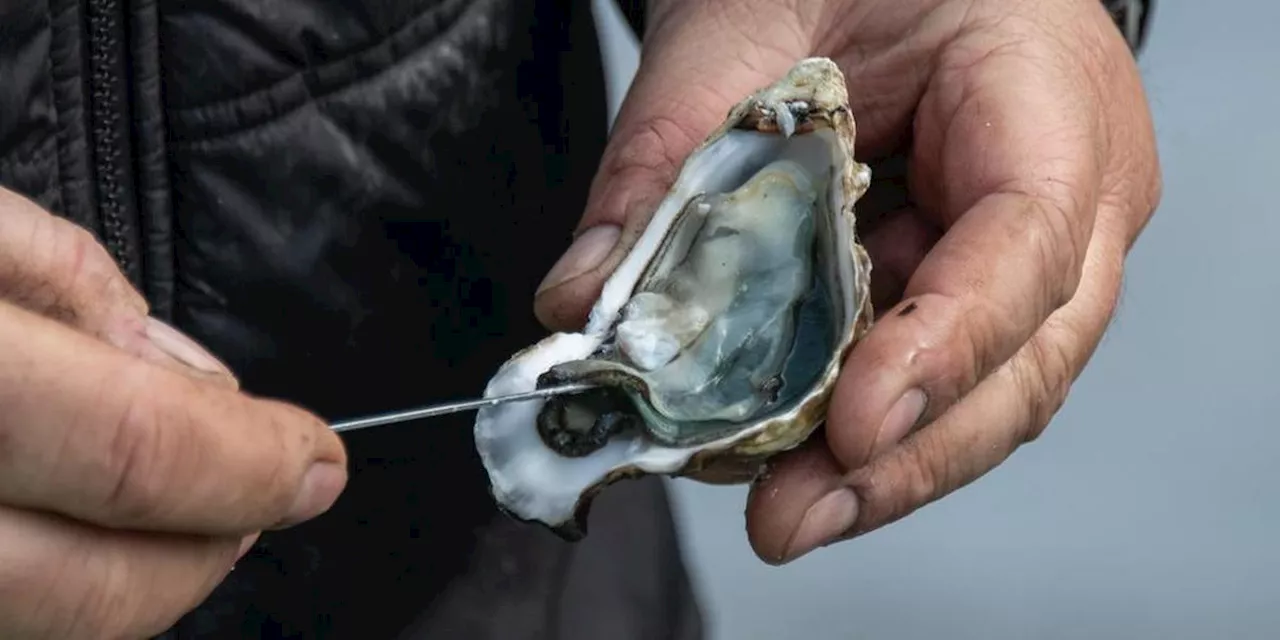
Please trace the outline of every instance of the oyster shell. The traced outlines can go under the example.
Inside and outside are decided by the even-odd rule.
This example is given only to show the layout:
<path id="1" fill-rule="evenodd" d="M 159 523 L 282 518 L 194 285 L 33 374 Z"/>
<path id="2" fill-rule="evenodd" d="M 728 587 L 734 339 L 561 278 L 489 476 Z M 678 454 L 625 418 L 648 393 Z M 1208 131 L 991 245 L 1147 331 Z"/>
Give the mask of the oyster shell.
<path id="1" fill-rule="evenodd" d="M 552 384 L 585 381 L 599 386 L 583 394 L 487 407 L 477 414 L 474 438 L 500 508 L 520 520 L 541 522 L 569 540 L 582 537 L 592 496 L 618 479 L 646 474 L 682 476 L 716 484 L 752 481 L 768 457 L 799 445 L 822 423 L 832 388 L 847 351 L 870 325 L 869 258 L 856 238 L 854 204 L 869 187 L 870 169 L 854 160 L 855 123 L 848 107 L 844 77 L 832 60 L 812 57 L 798 62 L 783 78 L 734 105 L 725 122 L 686 159 L 675 182 L 634 247 L 605 284 L 582 333 L 557 333 L 512 356 L 489 383 L 485 396 L 524 392 Z"/>

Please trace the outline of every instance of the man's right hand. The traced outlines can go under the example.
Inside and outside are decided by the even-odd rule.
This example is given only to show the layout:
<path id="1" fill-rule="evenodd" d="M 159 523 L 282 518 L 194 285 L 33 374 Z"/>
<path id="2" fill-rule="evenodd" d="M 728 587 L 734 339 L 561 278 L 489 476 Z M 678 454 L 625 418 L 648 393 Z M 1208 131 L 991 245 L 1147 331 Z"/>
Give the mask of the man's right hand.
<path id="1" fill-rule="evenodd" d="M 262 530 L 286 527 L 319 515 L 331 506 L 346 484 L 346 455 L 341 442 L 319 418 L 290 405 L 244 395 L 227 368 L 187 338 L 147 316 L 147 305 L 91 234 L 0 188 L 0 638 L 131 638 L 157 635 L 208 596 Z"/>

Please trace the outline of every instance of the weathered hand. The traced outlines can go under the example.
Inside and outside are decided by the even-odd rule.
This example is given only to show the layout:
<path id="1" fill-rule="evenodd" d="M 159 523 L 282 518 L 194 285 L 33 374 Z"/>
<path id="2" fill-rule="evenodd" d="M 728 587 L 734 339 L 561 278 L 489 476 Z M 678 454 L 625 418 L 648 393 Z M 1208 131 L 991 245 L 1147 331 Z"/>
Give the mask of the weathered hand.
<path id="1" fill-rule="evenodd" d="M 204 599 L 262 529 L 286 526 L 318 515 L 332 504 L 347 480 L 343 445 L 319 419 L 291 406 L 245 396 L 228 370 L 179 332 L 147 317 L 147 305 L 91 235 L 0 188 L 0 638 L 123 638 L 155 636 Z"/>
<path id="2" fill-rule="evenodd" d="M 548 276 L 535 306 L 542 321 L 553 328 L 578 327 L 608 274 L 616 266 L 691 149 L 718 124 L 733 102 L 779 77 L 802 56 L 821 55 L 835 58 L 847 75 L 862 161 L 906 160 L 906 198 L 861 231 L 875 264 L 873 293 L 881 317 L 848 358 L 822 434 L 799 450 L 780 456 L 753 489 L 746 510 L 749 536 L 757 553 L 768 562 L 786 562 L 825 544 L 881 527 L 974 480 L 1042 431 L 1097 346 L 1117 304 L 1125 255 L 1158 204 L 1160 181 L 1153 131 L 1139 75 L 1127 46 L 1097 0 L 841 0 L 776 2 L 771 0 L 664 0 L 652 4 L 640 69 L 619 116 L 574 246 Z M 873 174 L 873 191 L 893 186 L 882 170 Z"/>

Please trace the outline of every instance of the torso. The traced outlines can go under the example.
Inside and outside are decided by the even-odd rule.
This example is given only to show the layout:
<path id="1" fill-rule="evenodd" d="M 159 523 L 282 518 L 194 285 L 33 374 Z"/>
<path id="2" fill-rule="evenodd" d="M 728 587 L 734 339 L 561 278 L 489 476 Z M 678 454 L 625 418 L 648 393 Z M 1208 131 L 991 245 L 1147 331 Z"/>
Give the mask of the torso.
<path id="1" fill-rule="evenodd" d="M 247 391 L 298 402 L 330 420 L 474 395 L 508 354 L 541 336 L 530 305 L 540 276 L 567 246 L 605 138 L 603 80 L 588 3 L 543 0 L 255 1 L 47 0 L 0 7 L 0 23 L 20 37 L 0 38 L 0 72 L 16 89 L 0 100 L 0 183 L 97 232 L 161 315 L 207 345 L 235 369 Z M 412 637 L 591 637 L 592 622 L 614 625 L 608 638 L 672 637 L 679 625 L 696 630 L 696 608 L 671 596 L 688 592 L 660 483 L 638 482 L 601 501 L 589 541 L 573 547 L 495 514 L 464 416 L 350 435 L 351 482 L 331 513 L 291 531 L 267 534 L 208 603 L 180 624 L 173 637 L 282 637 L 389 638 L 410 626 Z M 588 614 L 558 600 L 585 589 L 615 604 Z"/>

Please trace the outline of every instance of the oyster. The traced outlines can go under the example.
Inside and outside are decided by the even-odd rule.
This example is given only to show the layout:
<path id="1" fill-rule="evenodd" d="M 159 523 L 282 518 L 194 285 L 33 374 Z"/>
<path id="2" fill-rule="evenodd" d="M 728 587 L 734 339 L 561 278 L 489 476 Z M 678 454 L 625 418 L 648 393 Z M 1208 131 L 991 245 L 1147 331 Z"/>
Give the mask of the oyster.
<path id="1" fill-rule="evenodd" d="M 845 353 L 870 325 L 869 258 L 856 238 L 854 204 L 869 187 L 870 169 L 853 158 L 855 129 L 842 73 L 830 59 L 812 57 L 798 62 L 784 77 L 734 106 L 723 124 L 686 159 L 675 182 L 638 241 L 605 284 L 582 333 L 557 333 L 512 356 L 489 383 L 485 396 L 524 392 L 550 385 L 578 382 L 596 386 L 584 393 L 482 408 L 475 422 L 475 441 L 500 508 L 520 520 L 541 522 L 569 540 L 582 537 L 592 496 L 611 482 L 644 474 L 682 476 L 716 484 L 752 481 L 768 457 L 801 444 L 821 423 Z"/>

